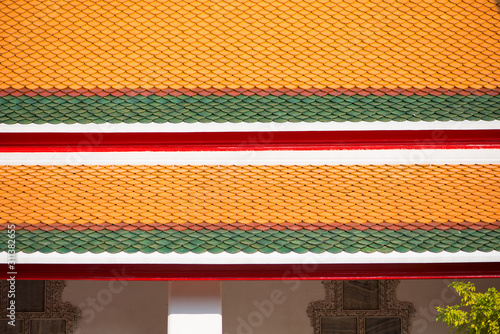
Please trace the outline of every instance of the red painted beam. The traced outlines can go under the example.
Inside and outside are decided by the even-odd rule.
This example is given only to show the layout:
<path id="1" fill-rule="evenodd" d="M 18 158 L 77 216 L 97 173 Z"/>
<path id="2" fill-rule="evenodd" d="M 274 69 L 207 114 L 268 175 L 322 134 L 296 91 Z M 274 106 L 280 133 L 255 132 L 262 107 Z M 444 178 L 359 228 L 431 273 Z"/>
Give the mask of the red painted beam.
<path id="1" fill-rule="evenodd" d="M 426 279 L 449 278 L 500 278 L 500 263 L 433 263 L 431 264 L 294 264 L 256 265 L 249 264 L 229 265 L 149 264 L 16 264 L 16 279 L 29 279 L 112 280 L 118 279 L 133 280 L 299 280 L 340 279 Z M 9 276 L 5 270 L 0 275 L 0 279 L 5 279 Z"/>
<path id="2" fill-rule="evenodd" d="M 361 149 L 459 149 L 500 148 L 500 130 L 375 130 L 371 131 L 315 131 L 255 132 L 220 132 L 198 133 L 0 133 L 0 152 L 94 152 L 155 151 L 233 151 L 256 150 L 262 151 L 269 150 L 338 150 Z"/>

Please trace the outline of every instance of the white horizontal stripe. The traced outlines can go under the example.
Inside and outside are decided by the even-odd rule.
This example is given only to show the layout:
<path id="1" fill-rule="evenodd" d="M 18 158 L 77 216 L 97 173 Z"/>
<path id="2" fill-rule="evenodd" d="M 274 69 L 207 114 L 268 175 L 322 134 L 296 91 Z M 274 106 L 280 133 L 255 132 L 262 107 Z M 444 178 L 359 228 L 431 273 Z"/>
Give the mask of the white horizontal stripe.
<path id="1" fill-rule="evenodd" d="M 309 151 L 256 151 L 184 152 L 90 152 L 50 153 L 0 153 L 0 164 L 5 165 L 121 165 L 129 164 L 134 165 L 260 165 L 352 165 L 374 164 L 378 165 L 393 164 L 402 164 L 406 165 L 419 164 L 496 164 L 500 163 L 500 149 L 459 149 L 395 150 L 331 150 Z"/>
<path id="2" fill-rule="evenodd" d="M 344 264 L 385 263 L 451 263 L 500 262 L 500 251 L 482 252 L 476 251 L 471 253 L 460 251 L 455 253 L 443 252 L 435 253 L 431 252 L 417 253 L 412 251 L 404 253 L 393 252 L 389 253 L 381 253 L 377 252 L 368 254 L 359 252 L 354 254 L 343 252 L 337 254 L 327 253 L 316 254 L 310 252 L 302 254 L 293 253 L 283 254 L 275 252 L 269 254 L 257 253 L 252 254 L 242 253 L 231 254 L 225 252 L 217 254 L 205 253 L 200 254 L 190 253 L 180 254 L 174 253 L 168 254 L 156 253 L 135 253 L 131 254 L 122 252 L 114 254 L 106 253 L 95 254 L 91 253 L 78 254 L 73 252 L 64 254 L 54 253 L 47 254 L 36 252 L 31 254 L 21 253 L 16 253 L 16 263 L 21 264 L 109 264 L 240 264 L 289 264 L 300 263 L 323 264 Z M 7 252 L 1 252 L 0 257 L 2 263 L 7 263 Z"/>
<path id="3" fill-rule="evenodd" d="M 180 123 L 177 124 L 171 123 L 158 124 L 154 123 L 145 124 L 139 123 L 129 124 L 123 123 L 115 124 L 111 123 L 97 124 L 93 123 L 89 124 L 11 124 L 13 125 L 0 124 L 0 132 L 103 132 L 108 133 L 131 132 L 233 132 L 256 131 L 329 131 L 366 130 L 456 130 L 479 129 L 500 129 L 500 121 L 457 121 L 409 122 L 411 121 L 399 122 L 394 121 L 386 122 L 330 122 L 326 123 L 322 122 L 315 122 L 309 123 L 305 122 L 295 123 L 290 122 L 280 123 Z"/>

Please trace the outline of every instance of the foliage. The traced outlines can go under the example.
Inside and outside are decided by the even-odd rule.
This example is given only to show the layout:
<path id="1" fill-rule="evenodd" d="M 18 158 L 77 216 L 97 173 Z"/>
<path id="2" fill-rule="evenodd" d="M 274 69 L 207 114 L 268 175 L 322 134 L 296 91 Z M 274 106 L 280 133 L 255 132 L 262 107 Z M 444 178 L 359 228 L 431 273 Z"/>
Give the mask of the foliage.
<path id="1" fill-rule="evenodd" d="M 461 282 L 452 282 L 449 286 L 454 288 L 458 294 L 462 299 L 458 305 L 448 306 L 446 308 L 436 307 L 439 314 L 437 321 L 441 320 L 447 324 L 451 331 L 455 330 L 455 334 L 459 333 L 472 334 L 500 334 L 500 293 L 494 288 L 490 288 L 484 293 L 476 293 L 474 284 Z"/>

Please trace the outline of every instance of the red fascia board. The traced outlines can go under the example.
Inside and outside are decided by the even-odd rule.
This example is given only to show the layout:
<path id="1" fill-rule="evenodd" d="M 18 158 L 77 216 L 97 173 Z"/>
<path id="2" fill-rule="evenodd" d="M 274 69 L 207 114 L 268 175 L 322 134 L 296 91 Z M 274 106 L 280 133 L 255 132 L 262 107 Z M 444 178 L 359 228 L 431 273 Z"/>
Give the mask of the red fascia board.
<path id="1" fill-rule="evenodd" d="M 256 150 L 260 151 L 271 150 L 338 150 L 361 149 L 457 149 L 500 148 L 500 130 L 375 130 L 371 131 L 296 131 L 274 132 L 228 132 L 188 133 L 0 133 L 0 152 L 113 152 L 136 151 L 233 151 Z"/>
<path id="2" fill-rule="evenodd" d="M 479 278 L 500 278 L 500 263 L 443 263 L 407 264 L 266 264 L 211 265 L 187 264 L 16 264 L 16 279 L 35 279 L 46 280 L 50 279 L 75 280 L 114 280 L 118 279 L 129 280 L 303 280 L 346 279 L 425 279 L 458 278 L 466 279 Z M 0 279 L 5 279 L 11 276 L 5 271 L 0 274 Z"/>

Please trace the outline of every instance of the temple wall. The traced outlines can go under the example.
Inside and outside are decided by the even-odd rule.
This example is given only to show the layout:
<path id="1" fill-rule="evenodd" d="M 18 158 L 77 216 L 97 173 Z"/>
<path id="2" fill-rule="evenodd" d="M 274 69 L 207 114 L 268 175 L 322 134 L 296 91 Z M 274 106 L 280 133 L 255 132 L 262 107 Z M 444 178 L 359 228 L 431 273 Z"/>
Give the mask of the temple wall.
<path id="1" fill-rule="evenodd" d="M 162 334 L 167 333 L 168 282 L 162 281 L 68 281 L 63 296 L 63 301 L 69 301 L 82 309 L 83 316 L 76 334 Z M 324 290 L 319 281 L 227 281 L 222 283 L 223 318 L 224 334 L 312 334 L 312 328 L 306 313 L 306 308 L 310 302 L 324 298 Z M 396 293 L 399 299 L 413 302 L 417 311 L 413 323 L 411 334 L 429 333 L 436 334 L 445 334 L 449 332 L 444 324 L 435 322 L 434 306 L 455 303 L 459 299 L 447 286 L 448 280 L 403 280 Z M 488 287 L 495 286 L 500 291 L 500 279 L 469 280 L 475 283 L 479 291 L 485 291 Z"/>

